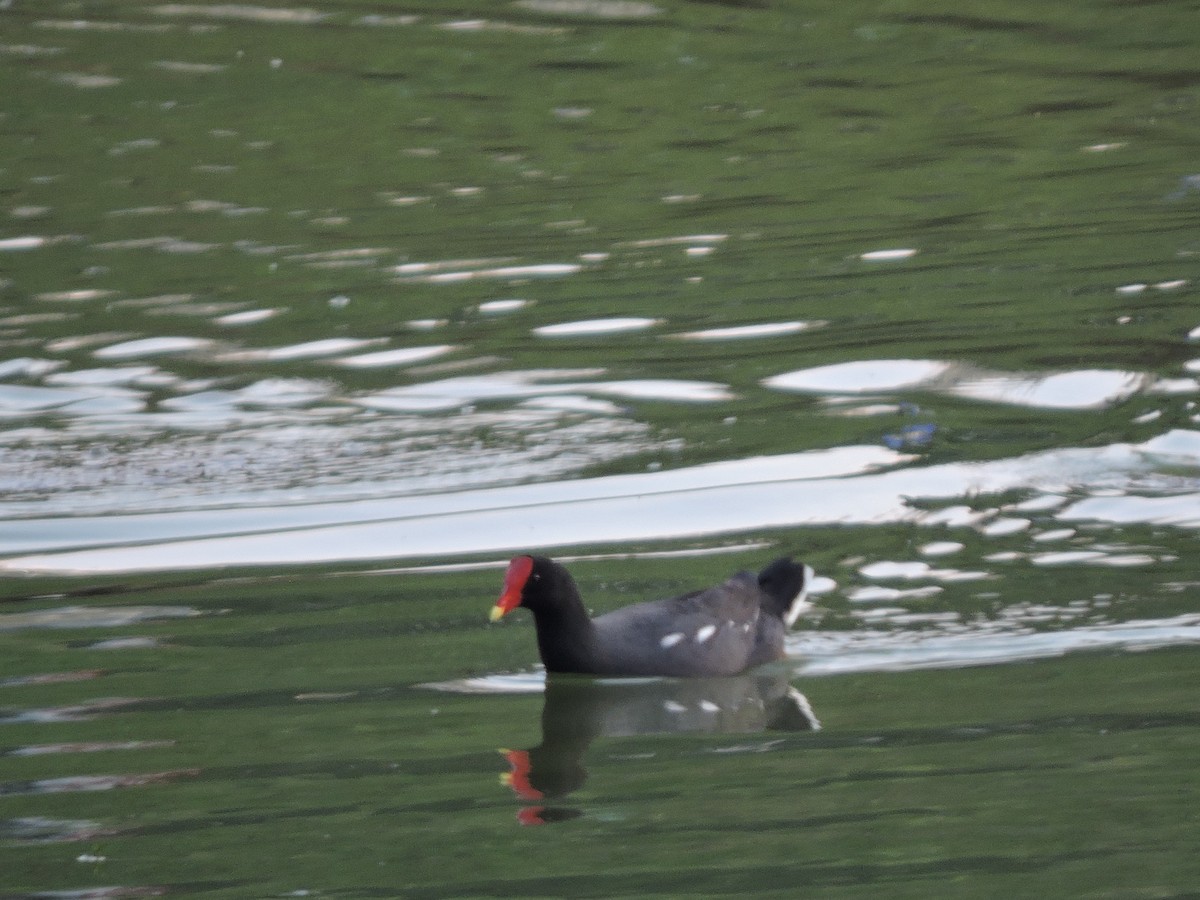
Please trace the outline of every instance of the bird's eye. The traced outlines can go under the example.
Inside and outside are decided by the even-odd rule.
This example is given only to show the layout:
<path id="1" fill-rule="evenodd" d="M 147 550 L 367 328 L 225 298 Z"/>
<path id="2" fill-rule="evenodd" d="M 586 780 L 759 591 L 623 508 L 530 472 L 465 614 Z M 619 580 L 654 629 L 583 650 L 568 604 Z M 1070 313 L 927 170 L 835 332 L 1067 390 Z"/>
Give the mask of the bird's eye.
<path id="1" fill-rule="evenodd" d="M 540 576 L 541 577 L 539 573 L 534 573 L 532 577 L 534 578 L 532 579 L 536 581 L 540 580 Z"/>

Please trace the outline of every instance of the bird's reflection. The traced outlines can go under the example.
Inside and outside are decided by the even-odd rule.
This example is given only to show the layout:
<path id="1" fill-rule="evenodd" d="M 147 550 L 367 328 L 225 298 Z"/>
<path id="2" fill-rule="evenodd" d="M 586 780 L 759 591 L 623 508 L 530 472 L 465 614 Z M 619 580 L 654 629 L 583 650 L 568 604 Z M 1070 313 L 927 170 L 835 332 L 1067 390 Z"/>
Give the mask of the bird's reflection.
<path id="1" fill-rule="evenodd" d="M 511 769 L 501 780 L 528 805 L 517 814 L 522 825 L 544 824 L 578 817 L 581 811 L 555 804 L 582 786 L 588 777 L 583 756 L 595 738 L 691 732 L 708 733 L 753 733 L 763 731 L 816 731 L 821 727 L 806 698 L 790 684 L 783 673 L 759 673 L 712 679 L 597 679 L 570 675 L 548 676 L 544 697 L 541 744 L 527 750 L 501 750 Z"/>

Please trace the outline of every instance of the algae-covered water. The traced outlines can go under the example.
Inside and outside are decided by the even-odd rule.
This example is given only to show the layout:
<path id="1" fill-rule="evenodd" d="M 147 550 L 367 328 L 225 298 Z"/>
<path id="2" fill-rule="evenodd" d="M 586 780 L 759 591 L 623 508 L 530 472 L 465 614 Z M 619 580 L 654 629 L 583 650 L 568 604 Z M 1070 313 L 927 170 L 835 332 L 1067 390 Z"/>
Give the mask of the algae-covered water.
<path id="1" fill-rule="evenodd" d="M 0 3 L 0 895 L 16 897 L 887 896 L 1187 897 L 1200 881 L 1200 573 L 1193 557 L 1200 516 L 1200 66 L 1193 3 L 692 3 L 544 0 L 492 4 L 41 2 Z M 509 555 L 534 549 L 566 561 L 594 610 L 695 589 L 790 552 L 822 576 L 782 664 L 742 678 L 694 682 L 544 682 L 527 617 L 486 624 Z"/>

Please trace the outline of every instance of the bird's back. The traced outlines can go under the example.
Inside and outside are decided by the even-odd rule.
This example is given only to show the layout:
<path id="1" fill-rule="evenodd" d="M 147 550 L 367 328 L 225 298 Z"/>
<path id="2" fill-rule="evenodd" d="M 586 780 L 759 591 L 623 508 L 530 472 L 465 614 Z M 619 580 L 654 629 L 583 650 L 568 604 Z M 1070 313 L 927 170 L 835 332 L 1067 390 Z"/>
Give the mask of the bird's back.
<path id="1" fill-rule="evenodd" d="M 594 621 L 602 658 L 603 674 L 643 674 L 647 672 L 680 677 L 735 674 L 754 664 L 764 601 L 767 597 L 753 574 L 743 572 L 712 588 L 671 599 L 634 604 L 597 617 Z"/>

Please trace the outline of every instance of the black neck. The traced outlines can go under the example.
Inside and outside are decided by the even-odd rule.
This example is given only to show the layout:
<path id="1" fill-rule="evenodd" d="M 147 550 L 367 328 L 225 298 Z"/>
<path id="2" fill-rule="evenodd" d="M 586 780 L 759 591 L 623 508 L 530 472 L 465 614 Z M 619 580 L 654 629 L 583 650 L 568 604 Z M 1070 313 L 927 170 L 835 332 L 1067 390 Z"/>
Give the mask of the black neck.
<path id="1" fill-rule="evenodd" d="M 541 597 L 528 605 L 534 617 L 540 656 L 548 672 L 576 672 L 591 671 L 594 667 L 594 628 L 573 580 L 565 570 L 546 573 L 538 591 Z"/>
<path id="2" fill-rule="evenodd" d="M 590 671 L 593 652 L 593 626 L 580 601 L 574 604 L 533 611 L 540 655 L 548 672 L 573 672 Z"/>

